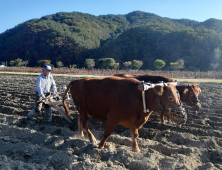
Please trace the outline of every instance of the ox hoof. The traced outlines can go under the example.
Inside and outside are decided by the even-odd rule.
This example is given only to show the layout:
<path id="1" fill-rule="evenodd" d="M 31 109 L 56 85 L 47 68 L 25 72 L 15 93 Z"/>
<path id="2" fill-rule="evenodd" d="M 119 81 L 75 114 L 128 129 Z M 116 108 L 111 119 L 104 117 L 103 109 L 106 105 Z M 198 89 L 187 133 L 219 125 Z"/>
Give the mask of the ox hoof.
<path id="1" fill-rule="evenodd" d="M 90 143 L 94 144 L 97 144 L 97 140 L 95 140 Z"/>
<path id="2" fill-rule="evenodd" d="M 85 139 L 85 136 L 83 135 L 79 135 L 79 139 Z"/>
<path id="3" fill-rule="evenodd" d="M 97 148 L 102 149 L 105 147 L 103 146 L 98 145 L 100 146 Z"/>
<path id="4" fill-rule="evenodd" d="M 165 123 L 165 120 L 162 121 L 161 119 L 160 123 L 163 124 Z"/>
<path id="5" fill-rule="evenodd" d="M 133 148 L 133 151 L 136 152 L 140 152 L 140 149 L 138 148 Z"/>

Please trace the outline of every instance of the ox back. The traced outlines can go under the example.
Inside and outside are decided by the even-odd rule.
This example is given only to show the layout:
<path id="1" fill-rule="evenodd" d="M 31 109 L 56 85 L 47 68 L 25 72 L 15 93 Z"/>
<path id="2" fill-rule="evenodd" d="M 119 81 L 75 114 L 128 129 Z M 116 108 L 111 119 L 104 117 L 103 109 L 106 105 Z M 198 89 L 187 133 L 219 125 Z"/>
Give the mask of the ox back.
<path id="1" fill-rule="evenodd" d="M 107 114 L 112 110 L 112 116 L 119 120 L 121 122 L 122 120 L 131 118 L 138 111 L 142 112 L 143 107 L 142 104 L 141 93 L 138 89 L 139 81 L 134 79 L 110 78 L 100 79 L 86 79 L 74 80 L 74 82 L 70 89 L 74 103 L 77 105 L 78 110 L 86 112 L 96 119 L 102 121 L 107 121 Z"/>
<path id="2" fill-rule="evenodd" d="M 134 78 L 140 81 L 149 82 L 156 84 L 156 83 L 163 82 L 174 82 L 174 80 L 169 78 L 169 77 L 164 76 L 160 75 L 156 75 L 144 74 L 131 74 L 133 75 L 127 74 L 114 74 L 113 76 L 128 78 Z"/>

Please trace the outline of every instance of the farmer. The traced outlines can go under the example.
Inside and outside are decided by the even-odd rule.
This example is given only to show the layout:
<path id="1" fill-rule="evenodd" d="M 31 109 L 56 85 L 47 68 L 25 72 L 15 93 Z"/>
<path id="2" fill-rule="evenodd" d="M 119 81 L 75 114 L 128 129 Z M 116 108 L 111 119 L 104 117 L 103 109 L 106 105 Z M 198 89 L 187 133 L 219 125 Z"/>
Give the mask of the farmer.
<path id="1" fill-rule="evenodd" d="M 55 96 L 57 92 L 57 90 L 55 82 L 52 75 L 50 74 L 52 69 L 51 70 L 51 66 L 47 65 L 43 67 L 42 72 L 38 77 L 37 80 L 36 87 L 34 90 L 36 91 L 35 100 L 36 107 L 31 111 L 28 114 L 26 120 L 25 118 L 25 123 L 28 123 L 29 120 L 41 111 L 42 105 L 44 105 L 45 109 L 45 122 L 51 122 L 52 116 L 52 110 L 51 105 L 40 102 L 43 100 L 48 101 L 48 98 L 46 97 L 50 96 L 50 88 L 52 88 L 53 94 L 53 96 Z"/>

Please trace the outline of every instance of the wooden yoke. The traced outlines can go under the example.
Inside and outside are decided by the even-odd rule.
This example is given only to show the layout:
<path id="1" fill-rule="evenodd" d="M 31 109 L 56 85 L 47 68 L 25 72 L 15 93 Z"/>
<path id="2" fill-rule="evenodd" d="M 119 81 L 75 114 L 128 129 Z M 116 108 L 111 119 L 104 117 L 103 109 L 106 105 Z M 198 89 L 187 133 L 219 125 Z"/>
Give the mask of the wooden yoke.
<path id="1" fill-rule="evenodd" d="M 149 109 L 146 109 L 145 95 L 145 91 L 149 89 L 151 87 L 153 87 L 157 85 L 164 86 L 164 85 L 167 86 L 168 84 L 172 84 L 177 85 L 178 83 L 178 81 L 165 83 L 162 82 L 157 84 L 146 83 L 145 85 L 144 81 L 141 81 L 141 84 L 138 85 L 138 90 L 141 91 L 142 91 L 142 97 L 144 112 L 145 113 L 149 112 Z"/>
<path id="2" fill-rule="evenodd" d="M 144 84 L 144 81 L 141 81 L 141 84 L 138 85 L 138 90 L 141 91 L 142 91 L 142 99 L 143 103 L 144 113 L 150 112 L 149 111 L 149 109 L 146 109 L 145 96 L 145 91 L 149 89 L 149 88 L 153 86 L 151 86 L 152 84 L 147 85 L 149 84 Z"/>

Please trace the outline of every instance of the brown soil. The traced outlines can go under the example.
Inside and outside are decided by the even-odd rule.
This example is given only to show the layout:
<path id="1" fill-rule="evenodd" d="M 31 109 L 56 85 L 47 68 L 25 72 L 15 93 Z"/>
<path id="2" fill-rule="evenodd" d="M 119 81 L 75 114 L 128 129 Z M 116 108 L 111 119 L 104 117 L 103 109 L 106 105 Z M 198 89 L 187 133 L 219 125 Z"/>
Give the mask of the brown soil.
<path id="1" fill-rule="evenodd" d="M 78 113 L 76 112 L 72 115 L 74 118 L 73 123 L 69 123 L 59 115 L 57 111 L 53 109 L 53 121 L 49 124 L 45 124 L 43 121 L 44 110 L 27 125 L 22 123 L 27 114 L 34 106 L 34 90 L 37 76 L 17 75 L 10 75 L 0 74 L 0 169 L 57 169 L 122 169 L 187 169 L 191 170 L 196 169 L 202 170 L 211 169 L 222 169 L 222 89 L 222 84 L 204 83 L 200 83 L 200 87 L 202 91 L 199 97 L 203 108 L 201 111 L 196 112 L 187 106 L 188 119 L 186 124 L 180 128 L 168 121 L 163 125 L 160 124 L 160 119 L 157 113 L 153 113 L 146 124 L 139 131 L 138 141 L 141 153 L 132 152 L 130 130 L 120 126 L 118 126 L 108 140 L 104 149 L 100 150 L 97 146 L 90 143 L 88 139 L 78 139 L 77 122 Z M 98 143 L 102 136 L 105 124 L 97 121 L 90 117 L 88 119 L 89 127 L 96 138 Z M 58 88 L 68 84 L 74 77 L 64 77 L 54 76 Z M 72 111 L 76 111 L 74 107 L 70 107 Z"/>

